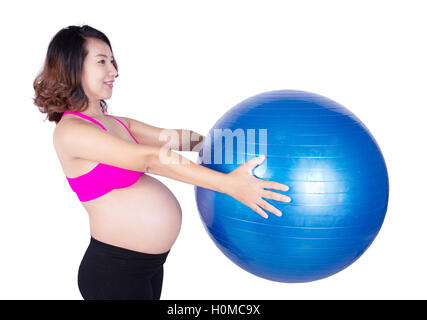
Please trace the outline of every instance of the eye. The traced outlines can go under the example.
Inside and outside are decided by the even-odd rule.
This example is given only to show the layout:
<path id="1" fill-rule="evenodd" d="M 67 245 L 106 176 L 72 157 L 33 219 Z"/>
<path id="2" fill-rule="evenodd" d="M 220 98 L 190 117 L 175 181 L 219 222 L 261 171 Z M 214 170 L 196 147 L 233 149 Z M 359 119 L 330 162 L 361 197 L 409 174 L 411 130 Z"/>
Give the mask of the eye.
<path id="1" fill-rule="evenodd" d="M 97 63 L 101 63 L 104 64 L 105 62 L 105 60 L 102 60 Z M 112 60 L 111 63 L 114 63 L 115 61 L 116 60 Z"/>

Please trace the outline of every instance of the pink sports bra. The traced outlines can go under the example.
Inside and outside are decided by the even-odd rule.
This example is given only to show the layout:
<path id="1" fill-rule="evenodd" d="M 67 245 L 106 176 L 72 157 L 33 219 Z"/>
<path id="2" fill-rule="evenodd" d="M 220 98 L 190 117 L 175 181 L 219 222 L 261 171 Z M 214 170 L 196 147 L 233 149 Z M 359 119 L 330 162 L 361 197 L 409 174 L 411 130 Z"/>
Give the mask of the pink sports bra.
<path id="1" fill-rule="evenodd" d="M 133 171 L 101 163 L 98 163 L 98 165 L 90 171 L 80 176 L 73 178 L 66 177 L 72 189 L 77 195 L 80 201 L 83 202 L 95 199 L 115 189 L 125 188 L 130 186 L 137 182 L 143 172 Z M 99 121 L 78 112 L 65 111 L 61 118 L 66 114 L 73 114 L 86 119 L 100 126 L 103 130 L 108 131 Z M 123 125 L 138 145 L 138 142 L 123 122 L 116 118 L 109 115 L 108 116 L 115 119 Z"/>

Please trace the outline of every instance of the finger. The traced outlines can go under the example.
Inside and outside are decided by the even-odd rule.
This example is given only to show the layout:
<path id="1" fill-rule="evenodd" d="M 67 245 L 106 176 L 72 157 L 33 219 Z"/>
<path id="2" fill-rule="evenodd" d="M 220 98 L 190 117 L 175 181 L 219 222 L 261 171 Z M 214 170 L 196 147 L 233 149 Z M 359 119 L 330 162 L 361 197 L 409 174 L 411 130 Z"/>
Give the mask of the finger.
<path id="1" fill-rule="evenodd" d="M 250 208 L 254 210 L 257 213 L 263 217 L 263 218 L 268 219 L 268 217 L 267 213 L 264 212 L 258 205 L 254 204 L 255 205 L 251 205 Z"/>
<path id="2" fill-rule="evenodd" d="M 257 202 L 257 204 L 261 207 L 271 212 L 277 216 L 281 216 L 282 214 L 282 212 L 278 209 L 273 206 L 266 201 L 262 199 Z"/>
<path id="3" fill-rule="evenodd" d="M 288 191 L 289 190 L 289 186 L 273 181 L 266 181 L 266 186 L 264 186 L 264 188 L 273 189 L 284 191 Z"/>
<path id="4" fill-rule="evenodd" d="M 256 166 L 262 163 L 265 159 L 265 155 L 260 155 L 262 156 L 255 157 L 246 162 L 246 165 L 250 167 L 250 168 L 254 168 Z"/>
<path id="5" fill-rule="evenodd" d="M 285 195 L 271 191 L 267 190 L 264 190 L 263 194 L 262 192 L 262 197 L 265 198 L 276 200 L 276 201 L 289 202 L 291 201 L 291 198 Z"/>

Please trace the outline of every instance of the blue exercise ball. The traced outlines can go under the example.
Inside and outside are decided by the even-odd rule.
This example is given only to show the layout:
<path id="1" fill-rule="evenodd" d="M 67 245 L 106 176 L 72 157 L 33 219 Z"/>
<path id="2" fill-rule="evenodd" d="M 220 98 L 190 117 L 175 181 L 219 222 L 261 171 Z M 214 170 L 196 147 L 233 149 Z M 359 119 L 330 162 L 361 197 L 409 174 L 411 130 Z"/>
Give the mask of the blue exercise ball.
<path id="1" fill-rule="evenodd" d="M 389 189 L 387 169 L 379 146 L 364 124 L 349 110 L 328 98 L 308 92 L 292 90 L 280 90 L 260 94 L 245 100 L 234 107 L 219 119 L 207 135 L 199 154 L 197 162 L 201 165 L 220 172 L 229 173 L 246 161 L 262 154 L 266 154 L 266 160 L 252 171 L 254 176 L 261 179 L 276 181 L 291 187 L 287 192 L 272 190 L 287 195 L 292 199 L 290 203 L 264 199 L 284 213 L 280 218 L 269 212 L 269 218 L 265 219 L 229 195 L 195 186 L 197 207 L 206 230 L 218 248 L 233 262 L 248 272 L 266 279 L 282 282 L 309 282 L 330 276 L 349 266 L 364 253 L 379 232 L 387 210 Z"/>

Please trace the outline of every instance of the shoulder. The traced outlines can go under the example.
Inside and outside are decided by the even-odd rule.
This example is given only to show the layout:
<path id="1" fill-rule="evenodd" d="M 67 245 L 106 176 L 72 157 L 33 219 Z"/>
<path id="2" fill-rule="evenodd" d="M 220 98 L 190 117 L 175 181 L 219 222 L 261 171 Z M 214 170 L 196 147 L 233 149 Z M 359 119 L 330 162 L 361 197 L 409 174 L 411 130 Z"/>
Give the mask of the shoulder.
<path id="1" fill-rule="evenodd" d="M 58 135 L 62 134 L 67 131 L 67 129 L 73 126 L 77 123 L 83 123 L 83 119 L 79 119 L 78 117 L 71 115 L 64 115 L 57 124 L 54 130 L 54 137 L 58 136 Z"/>
<path id="2" fill-rule="evenodd" d="M 62 117 L 62 118 L 57 124 L 54 130 L 54 139 L 56 135 L 57 136 L 60 136 L 71 130 L 71 129 L 80 124 L 80 125 L 83 124 L 94 125 L 93 123 L 85 119 L 71 114 L 68 114 Z"/>
<path id="3" fill-rule="evenodd" d="M 63 157 L 72 158 L 76 158 L 72 156 L 67 152 L 67 146 L 69 143 L 70 137 L 74 136 L 75 138 L 80 139 L 75 135 L 78 130 L 74 130 L 80 125 L 89 126 L 91 125 L 87 123 L 84 120 L 72 115 L 65 115 L 57 124 L 54 130 L 53 135 L 53 144 L 55 149 L 57 153 L 62 155 Z"/>
<path id="4" fill-rule="evenodd" d="M 79 140 L 89 140 L 92 136 L 94 137 L 102 133 L 103 130 L 97 125 L 87 120 L 77 116 L 67 114 L 59 121 L 54 130 L 53 135 L 53 141 L 55 148 L 60 149 L 74 141 Z"/>

